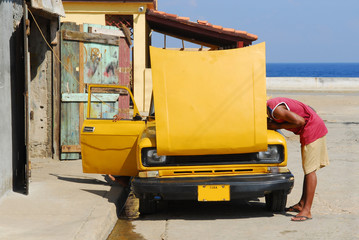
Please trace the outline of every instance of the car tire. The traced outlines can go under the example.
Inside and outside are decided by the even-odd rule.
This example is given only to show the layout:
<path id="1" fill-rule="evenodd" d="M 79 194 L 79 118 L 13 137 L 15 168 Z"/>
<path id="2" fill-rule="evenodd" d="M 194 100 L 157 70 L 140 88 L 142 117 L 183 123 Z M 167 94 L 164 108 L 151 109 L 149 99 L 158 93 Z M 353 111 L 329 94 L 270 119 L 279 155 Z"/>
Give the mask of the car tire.
<path id="1" fill-rule="evenodd" d="M 284 191 L 274 191 L 269 194 L 265 195 L 266 207 L 267 205 L 268 210 L 272 211 L 273 212 L 281 212 L 285 211 L 285 208 L 287 200 L 287 194 L 284 193 Z"/>
<path id="2" fill-rule="evenodd" d="M 153 200 L 154 199 L 144 198 L 140 198 L 139 201 L 139 211 L 141 215 L 146 214 L 148 214 L 155 213 L 157 209 L 157 201 Z"/>

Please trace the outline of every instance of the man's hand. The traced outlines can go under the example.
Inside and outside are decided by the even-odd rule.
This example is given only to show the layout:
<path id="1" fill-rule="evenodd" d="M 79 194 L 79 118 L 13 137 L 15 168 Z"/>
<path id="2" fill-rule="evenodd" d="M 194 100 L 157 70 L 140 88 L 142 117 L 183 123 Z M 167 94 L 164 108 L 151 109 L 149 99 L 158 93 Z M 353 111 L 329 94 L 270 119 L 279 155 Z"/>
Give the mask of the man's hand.
<path id="1" fill-rule="evenodd" d="M 122 117 L 121 117 L 118 115 L 114 115 L 113 118 L 113 122 L 119 121 L 120 120 L 124 118 Z"/>
<path id="2" fill-rule="evenodd" d="M 268 118 L 267 119 L 267 129 L 272 130 L 276 130 L 281 128 L 280 124 Z"/>

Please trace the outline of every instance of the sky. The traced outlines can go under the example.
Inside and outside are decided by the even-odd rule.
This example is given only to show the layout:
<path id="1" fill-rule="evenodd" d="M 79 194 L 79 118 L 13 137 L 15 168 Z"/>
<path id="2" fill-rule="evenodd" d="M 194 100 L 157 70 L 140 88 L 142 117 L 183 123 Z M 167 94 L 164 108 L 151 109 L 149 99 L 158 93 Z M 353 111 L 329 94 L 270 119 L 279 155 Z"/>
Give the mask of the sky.
<path id="1" fill-rule="evenodd" d="M 333 63 L 354 62 L 359 63 L 359 0 L 244 0 L 158 0 L 158 10 L 186 17 L 190 17 L 190 21 L 205 20 L 212 24 L 249 32 L 258 36 L 258 40 L 252 43 L 266 42 L 266 55 L 268 63 Z M 163 35 L 156 35 L 153 39 L 153 45 L 163 48 Z M 181 47 L 183 42 L 167 40 L 166 47 Z M 186 43 L 185 47 L 192 47 Z"/>

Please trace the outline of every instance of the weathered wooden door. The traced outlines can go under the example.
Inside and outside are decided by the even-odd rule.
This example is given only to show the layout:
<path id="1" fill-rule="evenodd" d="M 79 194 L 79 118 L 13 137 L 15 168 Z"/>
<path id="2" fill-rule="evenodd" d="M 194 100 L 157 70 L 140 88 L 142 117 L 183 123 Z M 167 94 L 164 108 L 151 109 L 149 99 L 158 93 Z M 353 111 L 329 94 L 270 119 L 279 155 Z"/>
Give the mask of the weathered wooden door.
<path id="1" fill-rule="evenodd" d="M 87 104 L 87 84 L 111 84 L 129 87 L 130 81 L 130 71 L 131 67 L 130 58 L 130 47 L 121 30 L 116 27 L 89 24 L 77 25 L 74 23 L 63 23 L 61 27 L 61 60 L 62 64 L 61 71 L 61 122 L 60 139 L 61 159 L 79 159 L 81 150 L 80 145 L 80 131 L 86 114 Z M 129 96 L 122 96 L 120 103 L 119 109 L 129 109 Z M 125 111 L 121 113 L 124 117 L 129 113 Z"/>

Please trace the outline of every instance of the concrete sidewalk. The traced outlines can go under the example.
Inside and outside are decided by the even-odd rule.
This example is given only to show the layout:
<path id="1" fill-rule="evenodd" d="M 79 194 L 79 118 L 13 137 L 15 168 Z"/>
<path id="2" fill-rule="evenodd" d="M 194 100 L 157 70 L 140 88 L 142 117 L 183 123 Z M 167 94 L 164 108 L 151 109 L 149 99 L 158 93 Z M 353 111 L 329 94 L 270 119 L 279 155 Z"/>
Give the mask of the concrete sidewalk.
<path id="1" fill-rule="evenodd" d="M 0 199 L 0 239 L 12 240 L 31 239 L 61 239 L 65 240 L 78 239 L 95 240 L 106 239 L 115 224 L 117 220 L 118 204 L 126 193 L 121 186 L 115 183 L 111 186 L 105 179 L 104 175 L 82 173 L 81 160 L 69 161 L 57 161 L 50 159 L 36 159 L 32 161 L 31 181 L 29 195 L 27 196 L 12 192 L 10 192 Z"/>
<path id="2" fill-rule="evenodd" d="M 286 91 L 305 91 L 328 92 L 359 92 L 359 78 L 350 78 L 332 77 L 334 78 L 326 77 L 267 77 L 267 90 L 271 91 L 274 90 L 279 91 L 277 90 Z"/>

